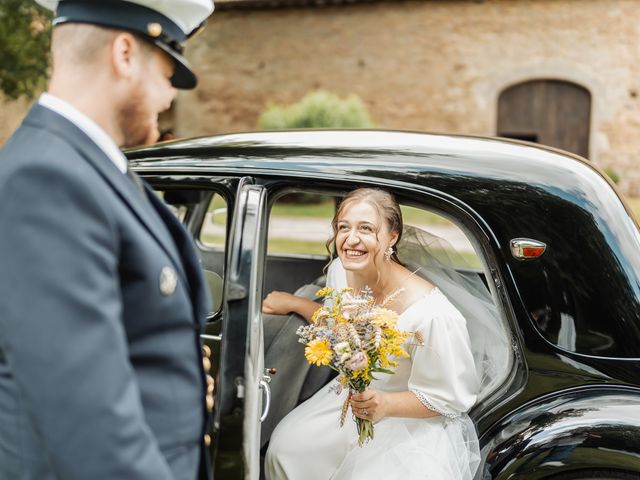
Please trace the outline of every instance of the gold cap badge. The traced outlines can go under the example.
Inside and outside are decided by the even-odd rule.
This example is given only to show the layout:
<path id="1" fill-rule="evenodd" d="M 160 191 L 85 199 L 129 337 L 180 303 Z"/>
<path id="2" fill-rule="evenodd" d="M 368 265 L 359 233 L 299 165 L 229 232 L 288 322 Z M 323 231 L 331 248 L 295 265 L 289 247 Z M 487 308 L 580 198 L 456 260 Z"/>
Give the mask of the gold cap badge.
<path id="1" fill-rule="evenodd" d="M 147 26 L 147 33 L 152 37 L 157 37 L 161 35 L 163 30 L 161 24 L 160 24 L 156 22 L 152 22 L 154 23 L 149 23 Z"/>

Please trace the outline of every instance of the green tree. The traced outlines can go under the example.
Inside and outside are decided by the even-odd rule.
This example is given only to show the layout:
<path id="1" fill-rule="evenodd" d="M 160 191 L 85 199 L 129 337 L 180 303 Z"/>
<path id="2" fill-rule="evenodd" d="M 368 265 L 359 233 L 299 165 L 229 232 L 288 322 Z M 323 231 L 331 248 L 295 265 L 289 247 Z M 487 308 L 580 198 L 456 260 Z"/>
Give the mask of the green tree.
<path id="1" fill-rule="evenodd" d="M 9 98 L 16 99 L 22 96 L 33 98 L 45 85 L 48 70 L 51 23 L 51 14 L 31 0 L 0 0 L 0 90 Z"/>
<path id="2" fill-rule="evenodd" d="M 331 93 L 322 90 L 318 90 L 308 94 L 298 102 L 287 106 L 282 106 L 270 103 L 260 117 L 258 123 L 259 128 L 266 130 L 292 129 L 303 128 L 366 128 L 374 126 L 361 99 L 354 94 L 342 99 Z"/>

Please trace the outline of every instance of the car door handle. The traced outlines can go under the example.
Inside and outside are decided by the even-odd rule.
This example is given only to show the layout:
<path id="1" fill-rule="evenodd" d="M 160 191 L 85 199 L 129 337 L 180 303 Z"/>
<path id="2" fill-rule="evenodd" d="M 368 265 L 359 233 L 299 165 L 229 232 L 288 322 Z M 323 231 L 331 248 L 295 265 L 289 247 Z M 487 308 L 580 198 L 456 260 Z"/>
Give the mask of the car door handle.
<path id="1" fill-rule="evenodd" d="M 264 378 L 259 381 L 259 386 L 264 392 L 265 403 L 262 414 L 260 418 L 260 422 L 263 422 L 266 418 L 270 409 L 271 398 L 271 394 L 270 387 L 268 383 Z"/>
<path id="2" fill-rule="evenodd" d="M 222 341 L 222 335 L 201 334 L 200 334 L 200 338 L 204 340 L 218 341 Z"/>

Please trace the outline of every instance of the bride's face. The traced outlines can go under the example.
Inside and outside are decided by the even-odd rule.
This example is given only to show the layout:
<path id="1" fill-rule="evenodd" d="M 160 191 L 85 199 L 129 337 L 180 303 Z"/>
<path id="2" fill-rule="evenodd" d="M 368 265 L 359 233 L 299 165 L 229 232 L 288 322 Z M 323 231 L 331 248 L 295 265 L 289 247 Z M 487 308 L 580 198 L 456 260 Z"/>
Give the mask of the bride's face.
<path id="1" fill-rule="evenodd" d="M 338 219 L 336 225 L 337 232 L 335 241 L 337 252 L 345 269 L 355 271 L 365 271 L 377 272 L 377 266 L 381 265 L 384 259 L 384 251 L 395 242 L 396 235 L 389 232 L 387 225 L 380 217 L 375 207 L 367 202 L 360 201 L 345 206 Z"/>

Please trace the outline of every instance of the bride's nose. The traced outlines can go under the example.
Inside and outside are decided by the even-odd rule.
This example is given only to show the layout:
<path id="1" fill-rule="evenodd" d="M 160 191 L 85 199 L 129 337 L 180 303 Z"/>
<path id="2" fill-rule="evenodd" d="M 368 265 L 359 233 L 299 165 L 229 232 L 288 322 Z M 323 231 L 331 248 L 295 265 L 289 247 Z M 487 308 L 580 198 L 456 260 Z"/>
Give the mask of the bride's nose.
<path id="1" fill-rule="evenodd" d="M 351 229 L 346 240 L 347 244 L 352 245 L 359 243 L 360 239 L 357 230 L 353 229 Z"/>

